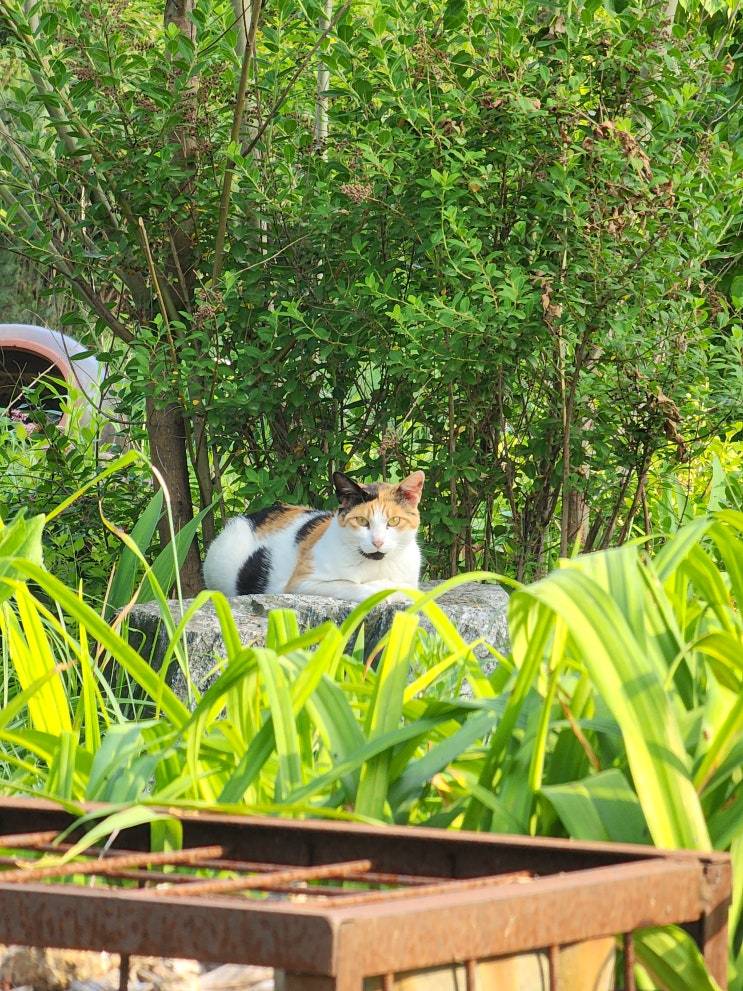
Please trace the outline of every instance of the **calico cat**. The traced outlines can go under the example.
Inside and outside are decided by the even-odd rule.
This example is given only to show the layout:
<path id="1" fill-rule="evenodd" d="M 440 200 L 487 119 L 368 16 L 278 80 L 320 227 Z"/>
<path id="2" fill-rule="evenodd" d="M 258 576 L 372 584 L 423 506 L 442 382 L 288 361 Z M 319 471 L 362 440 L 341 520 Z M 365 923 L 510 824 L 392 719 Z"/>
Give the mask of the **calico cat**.
<path id="1" fill-rule="evenodd" d="M 360 602 L 373 593 L 399 586 L 418 588 L 421 557 L 416 538 L 420 519 L 418 509 L 425 475 L 418 470 L 397 484 L 375 483 L 362 486 L 338 471 L 332 476 L 341 508 L 332 512 L 280 503 L 231 520 L 209 548 L 204 565 L 205 586 L 231 596 L 253 593 L 292 593 L 330 596 Z M 406 598 L 399 594 L 390 596 L 391 600 Z"/>

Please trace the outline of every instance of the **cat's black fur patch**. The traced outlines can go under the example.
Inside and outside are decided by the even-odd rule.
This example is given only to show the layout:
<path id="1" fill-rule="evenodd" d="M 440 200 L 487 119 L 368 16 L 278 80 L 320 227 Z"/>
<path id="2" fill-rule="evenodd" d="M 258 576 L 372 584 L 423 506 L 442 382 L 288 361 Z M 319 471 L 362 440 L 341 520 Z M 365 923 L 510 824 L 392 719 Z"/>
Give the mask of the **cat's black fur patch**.
<path id="1" fill-rule="evenodd" d="M 381 487 L 379 483 L 371 483 L 362 487 L 363 502 L 368 502 L 373 501 L 378 497 Z"/>
<path id="2" fill-rule="evenodd" d="M 270 554 L 266 548 L 261 547 L 248 557 L 240 568 L 237 578 L 236 587 L 238 595 L 251 594 L 260 594 L 266 590 L 270 573 Z"/>
<path id="3" fill-rule="evenodd" d="M 305 523 L 300 526 L 295 535 L 295 543 L 299 544 L 319 525 L 334 514 L 325 511 L 324 513 L 318 513 L 310 517 Z"/>
<path id="4" fill-rule="evenodd" d="M 377 482 L 366 486 L 362 486 L 340 472 L 336 472 L 333 476 L 337 496 L 344 511 L 353 507 L 376 499 L 380 490 L 380 486 Z"/>
<path id="5" fill-rule="evenodd" d="M 250 522 L 254 529 L 260 527 L 271 517 L 287 512 L 287 506 L 280 503 L 275 503 L 273 505 L 245 514 L 245 518 Z"/>

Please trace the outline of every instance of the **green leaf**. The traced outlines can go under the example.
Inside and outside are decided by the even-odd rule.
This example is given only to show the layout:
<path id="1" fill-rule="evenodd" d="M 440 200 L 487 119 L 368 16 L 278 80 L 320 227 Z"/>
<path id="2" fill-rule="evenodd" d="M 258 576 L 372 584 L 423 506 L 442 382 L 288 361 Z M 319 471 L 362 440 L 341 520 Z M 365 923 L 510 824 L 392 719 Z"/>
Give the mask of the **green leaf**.
<path id="1" fill-rule="evenodd" d="M 12 589 L 3 579 L 18 578 L 14 565 L 14 558 L 24 558 L 32 561 L 41 567 L 43 563 L 43 550 L 42 541 L 45 519 L 43 515 L 37 515 L 28 521 L 22 513 L 5 526 L 0 519 L 0 603 L 12 595 Z"/>
<path id="2" fill-rule="evenodd" d="M 506 755 L 513 739 L 516 725 L 528 696 L 532 690 L 553 633 L 553 620 L 545 610 L 532 610 L 526 596 L 513 595 L 509 602 L 509 622 L 514 658 L 523 657 L 515 676 L 502 717 L 491 739 L 486 760 L 480 774 L 478 783 L 483 793 L 495 791 L 499 784 L 507 766 Z M 490 829 L 489 807 L 475 794 L 467 809 L 463 821 L 463 829 Z"/>
<path id="3" fill-rule="evenodd" d="M 293 791 L 302 785 L 302 767 L 297 729 L 290 687 L 278 655 L 273 651 L 265 649 L 255 649 L 254 654 L 261 672 L 263 685 L 268 697 L 269 707 L 273 724 L 276 749 L 279 760 L 280 776 L 277 786 L 277 801 L 288 791 Z"/>
<path id="4" fill-rule="evenodd" d="M 266 640 L 266 647 L 273 650 L 280 650 L 299 637 L 299 630 L 296 613 L 291 610 L 271 610 L 269 613 Z"/>
<path id="5" fill-rule="evenodd" d="M 68 828 L 68 834 L 92 822 L 97 823 L 83 833 L 83 837 L 57 858 L 53 858 L 56 864 L 62 864 L 72 861 L 91 847 L 97 845 L 100 841 L 125 830 L 149 823 L 173 821 L 168 814 L 142 805 L 125 803 L 121 808 L 110 807 L 94 810 L 83 815 Z M 60 841 L 64 840 L 65 834 L 59 837 Z M 171 831 L 171 837 L 176 834 Z"/>
<path id="6" fill-rule="evenodd" d="M 350 762 L 365 744 L 365 738 L 360 728 L 356 714 L 352 709 L 341 686 L 327 677 L 323 677 L 318 684 L 314 694 L 307 700 L 306 707 L 313 726 L 317 731 L 335 767 Z M 342 775 L 342 783 L 345 790 L 345 805 L 355 805 L 360 769 Z"/>
<path id="7" fill-rule="evenodd" d="M 92 488 L 96 487 L 104 480 L 114 474 L 122 471 L 135 463 L 144 460 L 142 454 L 135 450 L 130 451 L 111 462 L 104 470 L 60 503 L 55 506 L 54 510 L 47 514 L 46 519 L 47 524 L 62 514 Z"/>
<path id="8" fill-rule="evenodd" d="M 78 743 L 76 734 L 65 731 L 59 735 L 58 742 L 50 768 L 45 790 L 47 795 L 69 800 L 81 798 L 83 793 L 83 782 L 87 774 L 80 773 L 77 766 L 78 758 Z M 90 763 L 90 754 L 84 751 L 80 756 L 84 758 L 87 765 L 86 772 Z"/>
<path id="9" fill-rule="evenodd" d="M 637 796 L 622 773 L 616 769 L 611 769 L 581 780 L 541 788 L 541 795 L 551 803 L 571 838 L 578 840 L 626 843 L 649 843 L 649 831 Z"/>
<path id="10" fill-rule="evenodd" d="M 102 739 L 100 748 L 94 756 L 88 777 L 85 797 L 86 801 L 111 802 L 125 802 L 138 799 L 145 790 L 157 759 L 150 757 L 143 764 L 139 759 L 147 752 L 143 734 L 149 724 L 145 722 L 111 726 Z"/>
<path id="11" fill-rule="evenodd" d="M 422 719 L 370 740 L 355 749 L 346 760 L 338 760 L 332 769 L 319 775 L 296 792 L 286 796 L 285 808 L 289 808 L 305 801 L 312 795 L 323 794 L 329 785 L 343 778 L 347 778 L 366 766 L 379 756 L 388 758 L 393 749 L 412 741 L 424 742 L 430 733 L 436 730 L 442 720 L 448 717 Z M 359 812 L 358 802 L 354 811 L 358 817 L 366 814 Z M 377 821 L 379 817 L 370 817 L 370 821 Z M 386 766 L 390 763 L 387 759 Z"/>
<path id="12" fill-rule="evenodd" d="M 31 561 L 19 560 L 17 566 L 20 573 L 38 583 L 67 614 L 85 627 L 90 636 L 127 671 L 150 698 L 157 699 L 165 715 L 177 726 L 185 724 L 190 714 L 187 709 L 167 686 L 163 686 L 149 664 L 86 603 L 60 581 Z"/>
<path id="13" fill-rule="evenodd" d="M 28 697 L 28 707 L 32 723 L 36 729 L 56 735 L 72 731 L 72 723 L 68 700 L 61 674 L 50 645 L 44 625 L 40 616 L 40 605 L 23 584 L 15 588 L 18 619 L 7 604 L 0 605 L 0 630 L 8 642 L 10 656 L 21 686 L 26 690 L 35 682 L 38 686 L 36 692 Z M 15 565 L 21 572 L 25 562 L 19 558 Z M 56 676 L 46 680 L 44 675 L 57 671 Z M 46 577 L 46 573 L 39 567 L 40 573 Z"/>
<path id="14" fill-rule="evenodd" d="M 291 698 L 292 712 L 296 716 L 305 706 L 326 672 L 334 668 L 347 636 L 331 624 L 326 624 L 323 638 L 312 655 L 305 655 L 306 663 L 301 662 L 302 655 L 297 652 L 283 659 L 284 663 L 298 668 L 297 675 L 291 686 Z M 247 750 L 231 773 L 228 781 L 219 797 L 221 803 L 232 803 L 241 801 L 246 791 L 253 783 L 276 748 L 273 715 L 271 714 L 252 740 Z M 287 754 L 291 752 L 293 745 L 287 738 L 285 742 Z M 235 664 L 235 658 L 231 658 L 225 676 L 229 676 L 230 668 Z M 295 768 L 289 767 L 291 774 Z M 254 656 L 251 650 L 248 655 Z M 244 655 L 238 654 L 238 659 Z"/>
<path id="15" fill-rule="evenodd" d="M 173 817 L 158 817 L 152 819 L 150 824 L 151 840 L 151 851 L 156 852 L 177 851 L 183 848 L 183 825 L 182 821 Z"/>
<path id="16" fill-rule="evenodd" d="M 709 849 L 710 842 L 705 820 L 688 769 L 688 761 L 679 727 L 659 673 L 659 659 L 653 658 L 649 643 L 639 643 L 617 605 L 617 582 L 638 584 L 636 567 L 626 553 L 608 552 L 619 573 L 612 579 L 612 595 L 577 564 L 556 572 L 528 588 L 514 593 L 511 602 L 515 657 L 522 665 L 536 663 L 535 653 L 543 651 L 542 638 L 533 644 L 527 631 L 537 616 L 543 622 L 551 616 L 553 624 L 565 624 L 573 656 L 581 662 L 621 729 L 635 786 L 654 842 L 661 846 Z M 640 626 L 643 606 L 629 595 L 624 601 L 634 602 L 639 614 L 631 616 L 633 627 Z"/>
<path id="17" fill-rule="evenodd" d="M 132 600 L 135 588 L 135 579 L 142 557 L 149 546 L 162 513 L 163 499 L 162 490 L 158 490 L 149 502 L 131 533 L 131 539 L 139 550 L 139 555 L 129 547 L 125 547 L 119 558 L 107 598 L 106 607 L 106 617 L 109 621 L 115 612 Z"/>
<path id="18" fill-rule="evenodd" d="M 205 516 L 211 511 L 211 507 L 207 507 L 186 523 L 178 532 L 173 541 L 158 554 L 148 571 L 137 598 L 137 602 L 148 602 L 157 597 L 155 589 L 162 590 L 167 594 L 168 590 L 172 587 L 183 564 L 192 542 Z"/>
<path id="19" fill-rule="evenodd" d="M 397 612 L 394 618 L 387 643 L 380 662 L 364 730 L 366 738 L 371 742 L 397 729 L 402 718 L 403 702 L 409 667 L 409 659 L 414 637 L 418 628 L 418 618 L 409 614 Z M 356 799 L 356 812 L 361 815 L 377 819 L 383 818 L 390 782 L 389 773 L 391 756 L 390 752 L 383 752 L 368 761 L 363 767 Z"/>
<path id="20" fill-rule="evenodd" d="M 497 718 L 496 712 L 487 711 L 481 712 L 472 712 L 459 729 L 442 742 L 432 744 L 422 758 L 409 762 L 404 771 L 391 785 L 388 796 L 389 803 L 394 810 L 412 794 L 427 786 L 435 775 L 442 772 L 450 766 L 476 742 L 484 740 L 492 730 Z"/>
<path id="21" fill-rule="evenodd" d="M 638 959 L 664 991 L 720 991 L 719 984 L 710 976 L 701 954 L 693 939 L 682 930 L 675 926 L 670 926 L 662 929 L 640 930 L 635 933 L 635 951 Z"/>

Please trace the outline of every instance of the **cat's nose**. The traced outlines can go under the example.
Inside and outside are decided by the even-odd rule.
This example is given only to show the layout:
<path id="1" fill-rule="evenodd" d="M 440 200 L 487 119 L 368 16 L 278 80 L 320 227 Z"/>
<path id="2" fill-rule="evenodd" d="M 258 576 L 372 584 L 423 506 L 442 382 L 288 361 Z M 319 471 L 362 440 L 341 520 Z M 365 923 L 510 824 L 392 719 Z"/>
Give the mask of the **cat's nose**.
<path id="1" fill-rule="evenodd" d="M 381 548 L 384 542 L 385 538 L 384 536 L 376 536 L 372 538 L 373 545 L 377 548 Z"/>

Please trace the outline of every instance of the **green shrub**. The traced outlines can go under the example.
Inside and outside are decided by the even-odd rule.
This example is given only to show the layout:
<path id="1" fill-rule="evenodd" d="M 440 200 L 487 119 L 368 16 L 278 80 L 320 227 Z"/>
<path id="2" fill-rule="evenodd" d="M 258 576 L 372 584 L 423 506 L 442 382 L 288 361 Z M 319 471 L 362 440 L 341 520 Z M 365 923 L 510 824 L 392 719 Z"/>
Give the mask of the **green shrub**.
<path id="1" fill-rule="evenodd" d="M 590 7 L 575 16 L 536 5 L 488 10 L 477 4 L 388 4 L 378 13 L 353 7 L 323 55 L 330 69 L 330 139 L 322 155 L 312 155 L 294 116 L 277 115 L 269 124 L 262 158 L 237 158 L 238 179 L 250 195 L 234 219 L 235 260 L 245 265 L 215 300 L 221 359 L 211 394 L 200 397 L 219 430 L 224 462 L 241 465 L 228 493 L 234 506 L 264 491 L 269 498 L 322 496 L 329 463 L 350 465 L 367 477 L 424 467 L 434 496 L 424 507 L 431 577 L 482 566 L 525 579 L 543 572 L 579 540 L 585 549 L 603 548 L 645 530 L 649 470 L 674 471 L 697 453 L 707 425 L 737 417 L 741 355 L 739 328 L 730 320 L 706 264 L 735 220 L 741 169 L 713 127 L 727 72 L 698 32 L 662 34 L 659 9 Z M 290 51 L 291 24 L 276 17 L 278 52 Z"/>
<path id="2" fill-rule="evenodd" d="M 24 423 L 8 414 L 0 414 L 0 520 L 8 521 L 22 511 L 48 517 L 44 543 L 45 562 L 50 571 L 72 588 L 83 581 L 88 598 L 103 602 L 110 577 L 121 551 L 121 542 L 105 524 L 106 520 L 128 532 L 135 526 L 153 494 L 152 477 L 146 460 L 140 457 L 129 458 L 125 466 L 120 463 L 120 438 L 113 441 L 103 440 L 105 428 L 110 428 L 109 418 L 87 408 L 85 417 L 74 392 L 61 402 L 66 424 L 61 429 L 58 418 L 47 417 L 42 408 L 33 406 L 33 396 L 29 395 L 30 423 Z"/>
<path id="3" fill-rule="evenodd" d="M 365 478 L 428 470 L 427 530 L 431 577 L 482 567 L 525 579 L 543 573 L 579 539 L 586 549 L 607 547 L 645 529 L 649 472 L 696 455 L 700 437 L 738 417 L 743 334 L 716 286 L 719 271 L 733 301 L 741 184 L 735 84 L 726 51 L 736 20 L 713 42 L 693 24 L 666 26 L 662 6 L 592 3 L 557 10 L 537 0 L 508 7 L 470 1 L 339 5 L 327 38 L 320 26 L 324 5 L 284 0 L 262 6 L 253 61 L 241 63 L 230 2 L 203 0 L 183 35 L 166 6 L 167 25 L 145 5 L 43 6 L 8 0 L 0 7 L 8 72 L 0 109 L 6 139 L 0 161 L 0 234 L 75 292 L 81 304 L 64 315 L 86 338 L 97 319 L 100 347 L 123 372 L 133 410 L 145 406 L 153 459 L 168 473 L 179 525 L 192 516 L 186 466 L 189 458 L 202 508 L 222 492 L 225 511 L 259 499 L 324 500 L 333 468 L 351 468 Z M 327 108 L 328 139 L 312 126 L 316 110 Z M 326 89 L 316 91 L 319 58 L 330 73 Z"/>

